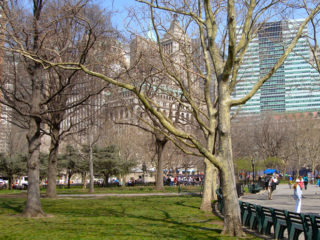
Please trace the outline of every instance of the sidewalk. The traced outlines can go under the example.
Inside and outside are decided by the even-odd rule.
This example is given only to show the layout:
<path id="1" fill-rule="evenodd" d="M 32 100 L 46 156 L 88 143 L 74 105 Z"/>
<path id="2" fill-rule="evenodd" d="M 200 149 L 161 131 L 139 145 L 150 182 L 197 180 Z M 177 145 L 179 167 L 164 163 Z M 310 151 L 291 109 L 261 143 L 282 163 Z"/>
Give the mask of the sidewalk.
<path id="1" fill-rule="evenodd" d="M 269 207 L 280 209 L 285 209 L 291 211 L 295 211 L 295 201 L 292 196 L 293 194 L 293 188 L 289 189 L 289 186 L 286 184 L 279 184 L 274 192 L 273 191 L 272 200 L 268 200 L 267 191 L 264 190 L 256 194 L 250 194 L 240 197 L 240 200 L 264 206 Z M 320 214 L 320 188 L 312 184 L 308 184 L 307 190 L 302 190 L 303 194 L 302 202 L 302 206 L 301 213 L 307 213 Z"/>
<path id="2" fill-rule="evenodd" d="M 172 196 L 191 195 L 200 195 L 197 193 L 193 193 L 185 192 L 183 193 L 113 193 L 95 194 L 60 194 L 56 196 L 59 198 L 89 198 L 108 197 L 130 197 L 149 196 Z"/>

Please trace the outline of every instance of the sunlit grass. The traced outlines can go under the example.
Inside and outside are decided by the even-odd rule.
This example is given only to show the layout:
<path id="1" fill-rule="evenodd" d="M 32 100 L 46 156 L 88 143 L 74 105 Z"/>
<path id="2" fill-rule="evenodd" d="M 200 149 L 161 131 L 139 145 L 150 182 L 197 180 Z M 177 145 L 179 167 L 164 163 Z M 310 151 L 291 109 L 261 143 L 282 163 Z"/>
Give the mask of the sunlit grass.
<path id="1" fill-rule="evenodd" d="M 137 197 L 133 198 L 115 197 L 92 199 L 42 199 L 42 206 L 44 210 L 51 217 L 34 219 L 27 219 L 18 216 L 23 210 L 25 202 L 25 198 L 0 198 L 0 219 L 1 223 L 0 239 L 30 239 L 34 240 L 43 239 L 121 239 L 236 239 L 221 236 L 220 233 L 223 226 L 222 220 L 211 214 L 206 214 L 199 209 L 201 198 L 192 196 L 166 197 L 154 197 Z M 248 235 L 247 239 L 254 239 Z"/>
<path id="2" fill-rule="evenodd" d="M 171 192 L 175 193 L 184 192 L 191 192 L 200 193 L 201 189 L 201 186 L 180 186 L 180 188 L 177 186 L 166 186 L 165 185 L 164 190 L 158 191 L 160 190 L 156 190 L 154 186 L 135 186 L 131 187 L 106 187 L 108 188 L 100 187 L 96 187 L 94 188 L 94 192 L 95 194 L 104 193 L 145 193 L 166 192 Z M 63 188 L 57 188 L 57 193 L 60 194 L 87 194 L 89 190 L 88 188 L 84 189 L 81 187 L 73 187 L 69 189 L 65 187 Z"/>

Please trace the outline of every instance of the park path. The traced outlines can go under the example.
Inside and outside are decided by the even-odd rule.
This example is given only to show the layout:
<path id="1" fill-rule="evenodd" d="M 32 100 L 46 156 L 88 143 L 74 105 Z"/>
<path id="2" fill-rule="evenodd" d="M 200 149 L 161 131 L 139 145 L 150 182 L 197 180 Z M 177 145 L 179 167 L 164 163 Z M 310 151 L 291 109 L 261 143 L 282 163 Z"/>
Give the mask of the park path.
<path id="1" fill-rule="evenodd" d="M 267 191 L 264 190 L 256 194 L 248 194 L 241 197 L 240 196 L 240 200 L 263 206 L 292 211 L 296 210 L 295 209 L 295 201 L 292 196 L 293 194 L 293 188 L 289 189 L 289 186 L 286 184 L 279 184 L 273 194 L 272 200 L 268 200 Z M 311 213 L 320 215 L 320 188 L 315 185 L 308 184 L 307 190 L 303 190 L 302 206 L 301 213 Z"/>
<path id="2" fill-rule="evenodd" d="M 96 194 L 60 194 L 56 196 L 59 198 L 90 198 L 109 197 L 130 197 L 149 196 L 172 196 L 191 195 L 200 195 L 196 193 L 191 193 L 185 192 L 187 193 L 126 193 L 128 194 L 120 193 L 114 193 Z"/>

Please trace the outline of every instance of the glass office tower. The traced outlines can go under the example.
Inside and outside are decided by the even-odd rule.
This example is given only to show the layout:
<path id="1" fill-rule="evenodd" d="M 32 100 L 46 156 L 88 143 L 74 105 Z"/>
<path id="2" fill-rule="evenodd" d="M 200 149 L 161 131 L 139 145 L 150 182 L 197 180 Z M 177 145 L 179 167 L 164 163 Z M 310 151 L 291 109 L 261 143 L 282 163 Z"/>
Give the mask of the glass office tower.
<path id="1" fill-rule="evenodd" d="M 310 62 L 311 54 L 309 49 L 307 37 L 308 31 L 307 27 L 304 28 L 303 34 L 293 51 L 277 71 L 261 88 L 253 98 L 241 107 L 240 114 L 243 115 L 258 114 L 264 112 L 303 112 L 308 111 L 313 112 L 320 111 L 320 82 L 319 73 L 311 66 Z M 297 32 L 302 20 L 291 20 L 285 21 L 264 23 L 249 46 L 238 74 L 238 83 L 233 94 L 233 98 L 240 98 L 250 91 L 254 83 L 268 73 L 284 52 Z M 240 32 L 237 37 L 240 38 Z"/>

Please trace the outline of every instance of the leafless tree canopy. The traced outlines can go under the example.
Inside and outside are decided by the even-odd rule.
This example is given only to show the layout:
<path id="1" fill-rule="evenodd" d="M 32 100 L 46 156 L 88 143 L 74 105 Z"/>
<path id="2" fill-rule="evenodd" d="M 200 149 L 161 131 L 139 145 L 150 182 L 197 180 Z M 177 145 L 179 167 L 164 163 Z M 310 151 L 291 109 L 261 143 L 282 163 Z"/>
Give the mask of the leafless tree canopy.
<path id="1" fill-rule="evenodd" d="M 17 40 L 12 37 L 14 52 L 22 54 L 31 67 L 31 73 L 41 65 L 46 69 L 58 67 L 65 70 L 82 71 L 92 76 L 100 78 L 108 83 L 124 88 L 137 96 L 143 105 L 157 120 L 165 130 L 164 135 L 187 153 L 203 157 L 209 163 L 219 169 L 225 209 L 224 228 L 223 233 L 235 236 L 243 235 L 235 185 L 231 136 L 230 108 L 246 103 L 277 70 L 283 63 L 297 43 L 306 25 L 320 11 L 320 4 L 316 2 L 294 1 L 290 2 L 250 0 L 237 2 L 233 0 L 219 1 L 200 0 L 196 1 L 171 1 L 137 0 L 149 9 L 149 14 L 155 33 L 155 44 L 150 45 L 150 51 L 157 53 L 154 58 L 156 64 L 146 64 L 142 69 L 138 63 L 144 57 L 136 57 L 134 62 L 128 66 L 120 64 L 116 71 L 101 71 L 88 64 L 82 53 L 70 62 L 58 58 L 53 45 L 47 45 L 41 41 L 49 33 L 50 23 L 43 21 L 48 27 L 41 29 L 35 28 L 37 34 L 33 36 L 32 40 L 22 44 L 17 35 Z M 305 8 L 307 3 L 310 11 L 305 17 L 291 41 L 284 46 L 284 52 L 266 72 L 258 77 L 247 94 L 235 100 L 232 95 L 238 82 L 238 73 L 249 45 L 252 40 L 267 21 L 275 19 L 280 20 L 284 15 L 291 16 L 298 9 Z M 184 106 L 186 112 L 191 115 L 202 136 L 181 127 L 159 109 L 157 103 L 145 93 L 153 85 L 158 86 L 169 94 L 179 103 Z M 193 57 L 192 41 L 188 35 L 191 31 L 197 36 L 202 59 Z M 81 52 L 86 53 L 92 39 L 93 35 L 88 33 L 88 37 L 81 39 L 78 44 Z M 281 139 L 278 139 L 268 149 L 276 150 Z M 93 27 L 88 20 L 83 23 L 90 31 Z M 171 25 L 166 24 L 168 17 L 172 18 Z M 136 72 L 146 71 L 142 78 Z M 34 12 L 34 19 L 38 19 L 38 12 Z M 23 34 L 23 31 L 13 31 L 13 33 Z M 169 43 L 169 37 L 174 38 L 173 42 Z M 48 58 L 49 53 L 54 55 L 52 59 Z M 46 45 L 45 49 L 39 48 Z"/>

